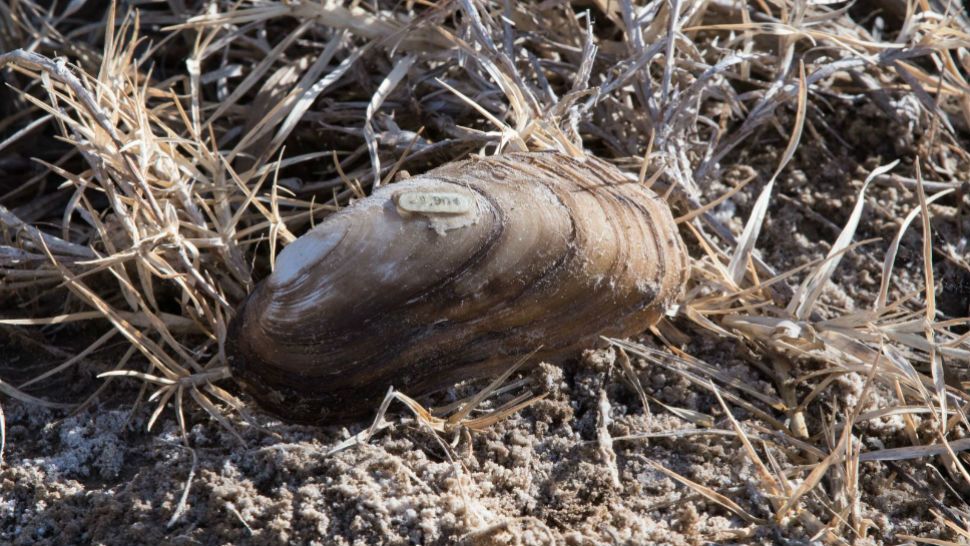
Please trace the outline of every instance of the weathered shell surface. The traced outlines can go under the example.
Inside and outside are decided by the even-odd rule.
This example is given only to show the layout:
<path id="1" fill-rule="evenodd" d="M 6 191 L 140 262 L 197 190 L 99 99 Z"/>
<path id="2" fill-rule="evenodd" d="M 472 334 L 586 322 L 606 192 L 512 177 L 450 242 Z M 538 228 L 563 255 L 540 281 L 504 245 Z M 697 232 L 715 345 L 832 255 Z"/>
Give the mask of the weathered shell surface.
<path id="1" fill-rule="evenodd" d="M 288 420 L 324 423 L 341 421 L 371 412 L 391 385 L 413 396 L 440 389 L 460 380 L 496 374 L 542 344 L 532 362 L 561 360 L 597 343 L 599 335 L 622 336 L 637 334 L 655 323 L 682 291 L 688 268 L 687 255 L 666 202 L 649 190 L 627 179 L 611 165 L 593 158 L 579 160 L 552 153 L 522 153 L 456 162 L 377 190 L 372 195 L 330 217 L 280 252 L 275 272 L 251 294 L 230 326 L 228 352 L 233 376 L 263 405 Z"/>

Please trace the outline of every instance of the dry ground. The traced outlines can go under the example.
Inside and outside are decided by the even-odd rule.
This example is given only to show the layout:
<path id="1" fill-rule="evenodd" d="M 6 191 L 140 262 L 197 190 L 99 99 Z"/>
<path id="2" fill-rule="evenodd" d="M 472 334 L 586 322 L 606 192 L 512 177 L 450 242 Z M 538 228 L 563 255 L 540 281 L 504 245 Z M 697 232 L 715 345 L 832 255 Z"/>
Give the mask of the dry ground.
<path id="1" fill-rule="evenodd" d="M 967 247 L 970 167 L 970 39 L 967 22 L 943 2 L 656 1 L 640 7 L 621 2 L 222 2 L 76 2 L 52 8 L 0 0 L 0 53 L 23 47 L 32 52 L 5 56 L 0 105 L 0 386 L 5 438 L 0 465 L 0 541 L 16 544 L 807 544 L 966 544 L 970 539 L 970 476 L 967 472 L 970 284 Z M 363 442 L 329 453 L 371 423 L 325 428 L 290 425 L 260 411 L 224 374 L 225 323 L 242 296 L 271 268 L 269 255 L 324 216 L 401 167 L 415 173 L 464 155 L 523 148 L 595 153 L 669 194 L 675 215 L 697 214 L 681 226 L 694 266 L 687 299 L 663 329 L 622 345 L 632 360 L 627 368 L 619 344 L 521 373 L 523 388 L 546 397 L 481 432 L 436 435 L 400 403 L 390 405 L 388 425 Z M 475 382 L 420 400 L 437 407 L 475 393 L 485 385 Z M 883 261 L 911 211 L 889 274 Z M 66 362 L 56 373 L 30 385 L 24 383 Z M 130 376 L 97 376 L 111 370 L 135 370 Z M 795 272 L 768 288 L 772 274 Z M 80 410 L 44 406 L 86 402 Z M 892 171 L 869 176 L 897 159 Z"/>

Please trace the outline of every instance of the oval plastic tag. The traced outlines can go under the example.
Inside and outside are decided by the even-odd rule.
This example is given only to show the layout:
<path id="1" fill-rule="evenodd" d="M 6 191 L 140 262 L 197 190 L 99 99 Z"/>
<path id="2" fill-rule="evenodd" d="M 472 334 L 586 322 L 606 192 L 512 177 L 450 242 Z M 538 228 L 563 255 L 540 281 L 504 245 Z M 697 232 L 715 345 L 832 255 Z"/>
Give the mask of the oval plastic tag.
<path id="1" fill-rule="evenodd" d="M 407 212 L 429 214 L 461 214 L 471 211 L 474 203 L 470 197 L 458 193 L 436 192 L 405 192 L 398 195 L 396 201 L 399 208 Z"/>

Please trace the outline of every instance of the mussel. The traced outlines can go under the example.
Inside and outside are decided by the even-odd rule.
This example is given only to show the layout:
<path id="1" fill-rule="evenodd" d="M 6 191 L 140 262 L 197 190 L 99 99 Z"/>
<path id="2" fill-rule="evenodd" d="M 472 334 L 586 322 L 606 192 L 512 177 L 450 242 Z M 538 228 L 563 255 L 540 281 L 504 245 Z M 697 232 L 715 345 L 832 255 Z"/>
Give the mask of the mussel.
<path id="1" fill-rule="evenodd" d="M 230 324 L 226 351 L 233 377 L 264 407 L 289 422 L 342 423 L 374 411 L 390 385 L 413 396 L 445 388 L 458 381 L 495 375 L 541 345 L 532 361 L 563 361 L 598 343 L 600 335 L 630 336 L 655 324 L 682 293 L 689 269 L 688 257 L 666 201 L 603 161 L 592 157 L 574 158 L 549 151 L 482 157 L 453 162 L 419 176 L 385 186 L 330 217 L 286 247 L 278 256 L 275 271 L 249 295 Z"/>

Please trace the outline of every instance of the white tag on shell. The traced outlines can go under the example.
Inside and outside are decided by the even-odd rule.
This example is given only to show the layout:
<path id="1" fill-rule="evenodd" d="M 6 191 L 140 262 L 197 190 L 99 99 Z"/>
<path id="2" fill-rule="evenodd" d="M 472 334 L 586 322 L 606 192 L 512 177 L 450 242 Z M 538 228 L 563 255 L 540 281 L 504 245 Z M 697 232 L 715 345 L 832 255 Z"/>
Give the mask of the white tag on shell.
<path id="1" fill-rule="evenodd" d="M 433 229 L 438 235 L 444 236 L 447 232 L 476 224 L 481 214 L 473 193 L 464 193 L 443 191 L 417 191 L 403 191 L 394 195 L 392 199 L 399 214 L 405 218 L 421 217 L 426 220 L 429 228 Z"/>
<path id="2" fill-rule="evenodd" d="M 394 198 L 396 206 L 404 212 L 428 215 L 451 215 L 464 214 L 473 210 L 474 202 L 469 196 L 457 193 L 443 192 L 412 191 L 397 194 Z"/>

